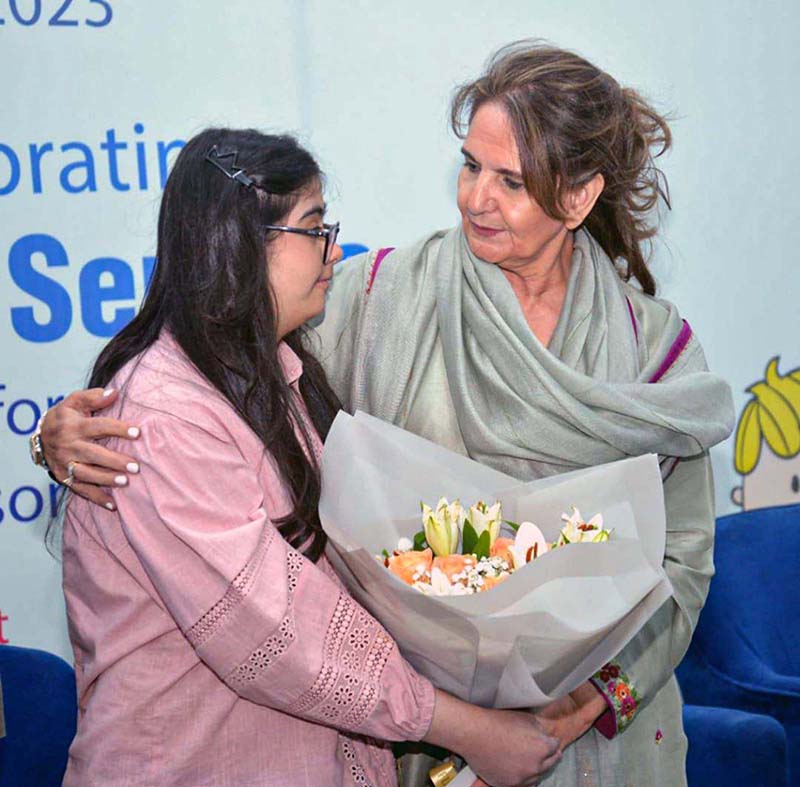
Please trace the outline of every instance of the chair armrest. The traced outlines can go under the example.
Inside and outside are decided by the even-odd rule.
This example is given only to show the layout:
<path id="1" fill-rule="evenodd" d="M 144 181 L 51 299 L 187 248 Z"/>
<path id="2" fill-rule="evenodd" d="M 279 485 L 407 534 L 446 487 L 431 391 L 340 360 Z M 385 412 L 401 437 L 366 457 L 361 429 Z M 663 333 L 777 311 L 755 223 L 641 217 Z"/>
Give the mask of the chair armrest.
<path id="1" fill-rule="evenodd" d="M 726 708 L 685 705 L 683 712 L 684 727 L 689 743 L 687 759 L 687 776 L 689 785 L 759 785 L 763 787 L 788 787 L 789 781 L 786 732 L 781 724 L 772 717 Z"/>

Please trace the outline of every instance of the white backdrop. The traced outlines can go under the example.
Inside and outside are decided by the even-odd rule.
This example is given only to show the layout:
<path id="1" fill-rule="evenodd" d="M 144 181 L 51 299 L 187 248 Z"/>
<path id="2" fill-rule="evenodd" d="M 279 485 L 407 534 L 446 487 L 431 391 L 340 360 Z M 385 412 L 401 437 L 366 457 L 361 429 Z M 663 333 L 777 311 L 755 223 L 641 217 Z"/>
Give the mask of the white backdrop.
<path id="1" fill-rule="evenodd" d="M 0 364 L 0 640 L 69 655 L 58 565 L 42 546 L 51 497 L 46 477 L 27 462 L 27 436 L 47 403 L 83 384 L 92 359 L 105 340 L 128 319 L 143 292 L 145 272 L 152 263 L 155 219 L 164 171 L 183 140 L 210 123 L 294 131 L 316 153 L 328 175 L 333 213 L 343 220 L 343 242 L 370 246 L 402 244 L 456 221 L 454 190 L 460 147 L 447 128 L 447 101 L 455 84 L 476 74 L 493 48 L 520 37 L 539 36 L 582 53 L 672 113 L 676 149 L 664 162 L 674 201 L 654 263 L 664 296 L 677 302 L 705 345 L 710 364 L 731 382 L 740 410 L 770 357 L 780 354 L 782 371 L 799 366 L 800 282 L 797 267 L 800 148 L 800 112 L 794 99 L 800 56 L 796 43 L 800 6 L 793 2 L 669 3 L 641 0 L 551 2 L 517 0 L 492 5 L 464 0 L 327 3 L 313 0 L 201 2 L 197 0 L 0 0 Z M 730 442 L 715 451 L 719 512 L 731 511 L 730 490 L 737 483 Z"/>

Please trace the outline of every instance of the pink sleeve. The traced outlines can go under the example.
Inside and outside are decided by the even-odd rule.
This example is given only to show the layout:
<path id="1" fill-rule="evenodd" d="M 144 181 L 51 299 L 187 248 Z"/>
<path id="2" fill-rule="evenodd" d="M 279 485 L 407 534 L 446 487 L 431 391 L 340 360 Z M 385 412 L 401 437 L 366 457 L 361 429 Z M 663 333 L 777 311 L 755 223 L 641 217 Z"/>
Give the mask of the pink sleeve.
<path id="1" fill-rule="evenodd" d="M 388 633 L 320 568 L 289 546 L 269 520 L 269 503 L 281 486 L 267 460 L 259 470 L 247 461 L 226 429 L 206 429 L 171 415 L 143 411 L 138 420 L 143 436 L 125 449 L 141 463 L 141 474 L 131 477 L 129 488 L 114 492 L 124 532 L 157 591 L 159 598 L 202 660 L 233 690 L 248 700 L 333 727 L 388 740 L 420 740 L 430 725 L 434 702 L 432 686 L 404 661 Z"/>

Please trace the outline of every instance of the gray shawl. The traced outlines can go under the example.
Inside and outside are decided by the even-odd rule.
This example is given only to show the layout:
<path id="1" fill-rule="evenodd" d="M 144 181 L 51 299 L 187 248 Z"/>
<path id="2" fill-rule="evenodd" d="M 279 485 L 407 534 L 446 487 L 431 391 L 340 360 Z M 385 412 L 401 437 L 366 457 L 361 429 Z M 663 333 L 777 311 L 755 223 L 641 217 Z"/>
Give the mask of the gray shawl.
<path id="1" fill-rule="evenodd" d="M 672 672 L 687 646 L 712 574 L 713 509 L 710 467 L 705 451 L 730 433 L 734 416 L 729 386 L 707 371 L 701 347 L 673 305 L 645 295 L 621 280 L 612 262 L 586 232 L 577 232 L 565 303 L 549 347 L 543 347 L 530 330 L 512 288 L 498 267 L 475 259 L 459 229 L 434 234 L 410 248 L 358 257 L 340 266 L 330 292 L 326 316 L 319 327 L 321 359 L 332 384 L 348 409 L 360 409 L 411 430 L 422 409 L 439 440 L 494 468 L 524 480 L 649 452 L 662 454 L 665 476 L 684 457 L 665 493 L 668 521 L 666 570 L 675 589 L 675 601 L 664 606 L 617 658 L 638 686 L 644 704 L 635 724 L 609 742 L 593 731 L 566 749 L 562 763 L 542 781 L 551 786 L 636 784 L 645 787 L 685 786 L 685 738 L 681 731 L 681 701 Z M 432 758 L 419 756 L 404 759 L 402 785 L 425 785 Z M 671 743 L 654 748 L 653 737 L 658 729 Z M 449 406 L 449 413 L 425 410 Z"/>
<path id="2" fill-rule="evenodd" d="M 402 426 L 420 379 L 438 339 L 441 343 L 450 391 L 463 442 L 472 458 L 520 479 L 529 479 L 652 452 L 676 458 L 696 456 L 728 436 L 735 416 L 729 386 L 708 371 L 700 345 L 673 305 L 646 296 L 621 280 L 611 260 L 585 230 L 577 232 L 565 303 L 549 347 L 544 347 L 530 330 L 513 290 L 499 268 L 475 258 L 460 228 L 436 233 L 410 248 L 392 251 L 376 269 L 374 255 L 361 263 L 368 268 L 356 271 L 357 262 L 346 262 L 334 286 L 329 304 L 330 315 L 323 323 L 323 361 L 346 405 Z M 372 291 L 366 297 L 362 282 Z"/>

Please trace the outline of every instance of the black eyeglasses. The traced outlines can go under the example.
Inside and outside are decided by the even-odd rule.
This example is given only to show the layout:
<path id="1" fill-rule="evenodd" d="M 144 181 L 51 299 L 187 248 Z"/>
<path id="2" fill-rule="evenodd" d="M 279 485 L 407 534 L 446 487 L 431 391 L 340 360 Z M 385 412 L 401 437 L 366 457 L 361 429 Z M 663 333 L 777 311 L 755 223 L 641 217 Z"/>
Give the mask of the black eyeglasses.
<path id="1" fill-rule="evenodd" d="M 323 224 L 322 228 L 304 228 L 281 225 L 264 225 L 265 229 L 273 231 L 285 232 L 320 238 L 324 238 L 325 242 L 323 253 L 323 264 L 326 265 L 330 262 L 330 257 L 336 242 L 341 224 L 337 222 L 333 224 Z"/>

